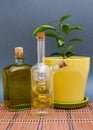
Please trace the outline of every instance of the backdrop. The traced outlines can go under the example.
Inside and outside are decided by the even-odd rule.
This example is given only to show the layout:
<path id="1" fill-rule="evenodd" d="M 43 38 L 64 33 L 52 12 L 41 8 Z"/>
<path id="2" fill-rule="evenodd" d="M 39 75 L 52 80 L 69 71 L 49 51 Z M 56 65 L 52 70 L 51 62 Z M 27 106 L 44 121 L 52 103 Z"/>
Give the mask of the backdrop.
<path id="1" fill-rule="evenodd" d="M 32 36 L 32 33 L 37 26 L 44 24 L 48 24 L 52 25 L 57 26 L 58 22 L 58 19 L 63 15 L 70 13 L 74 16 L 70 17 L 67 21 L 73 25 L 80 25 L 84 27 L 84 31 L 82 33 L 78 31 L 78 34 L 76 34 L 84 39 L 84 41 L 79 43 L 75 43 L 76 48 L 75 49 L 77 55 L 89 56 L 91 59 L 90 71 L 88 81 L 86 87 L 86 94 L 92 102 L 93 100 L 93 50 L 93 4 L 93 0 L 0 0 L 0 101 L 3 101 L 2 77 L 2 69 L 6 66 L 10 64 L 14 63 L 14 49 L 16 46 L 20 46 L 24 47 L 25 52 L 26 56 L 26 63 L 28 63 L 34 65 L 36 62 L 36 41 L 35 37 Z M 54 39 L 50 38 L 46 38 L 46 56 L 47 56 L 53 52 L 56 51 L 56 43 Z M 73 36 L 73 38 L 75 34 L 74 32 Z"/>

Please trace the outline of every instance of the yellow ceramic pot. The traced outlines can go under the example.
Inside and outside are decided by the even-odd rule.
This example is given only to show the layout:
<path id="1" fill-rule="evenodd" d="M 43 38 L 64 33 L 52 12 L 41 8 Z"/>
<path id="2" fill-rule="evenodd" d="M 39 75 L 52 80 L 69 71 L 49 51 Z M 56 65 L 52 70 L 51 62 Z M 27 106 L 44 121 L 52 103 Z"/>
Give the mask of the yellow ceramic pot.
<path id="1" fill-rule="evenodd" d="M 55 73 L 53 78 L 54 80 L 54 102 L 71 103 L 80 101 L 84 100 L 85 92 L 86 85 L 88 77 L 90 66 L 90 57 L 76 56 L 75 57 L 71 57 L 71 58 L 64 59 L 66 61 L 67 65 L 68 66 L 63 69 L 61 69 L 56 72 Z M 61 57 L 49 57 L 45 59 L 45 62 L 50 66 L 63 59 Z"/>

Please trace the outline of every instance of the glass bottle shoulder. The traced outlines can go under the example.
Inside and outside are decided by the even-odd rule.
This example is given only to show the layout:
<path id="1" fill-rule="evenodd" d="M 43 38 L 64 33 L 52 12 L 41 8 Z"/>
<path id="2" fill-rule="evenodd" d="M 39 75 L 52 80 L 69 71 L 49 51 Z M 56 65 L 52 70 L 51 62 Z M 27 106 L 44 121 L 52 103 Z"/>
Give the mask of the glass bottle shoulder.
<path id="1" fill-rule="evenodd" d="M 10 72 L 21 70 L 27 69 L 31 69 L 32 66 L 29 64 L 13 64 L 8 66 L 7 66 L 2 70 L 5 71 L 12 71 Z"/>
<path id="2" fill-rule="evenodd" d="M 43 63 L 38 63 L 34 65 L 33 64 L 32 69 L 50 69 L 50 68 L 47 64 Z"/>

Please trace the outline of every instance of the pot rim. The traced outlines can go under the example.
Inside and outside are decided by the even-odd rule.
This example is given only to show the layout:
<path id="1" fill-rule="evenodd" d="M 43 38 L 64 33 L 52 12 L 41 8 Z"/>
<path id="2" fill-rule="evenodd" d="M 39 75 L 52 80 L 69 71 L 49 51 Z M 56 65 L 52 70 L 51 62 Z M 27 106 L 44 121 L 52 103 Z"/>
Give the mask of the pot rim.
<path id="1" fill-rule="evenodd" d="M 90 57 L 88 56 L 75 56 L 69 57 L 65 59 L 62 58 L 64 57 L 59 56 L 57 57 L 45 57 L 46 60 L 56 60 L 54 59 L 59 60 L 63 60 L 61 59 L 66 60 L 86 60 L 86 59 L 90 60 Z"/>

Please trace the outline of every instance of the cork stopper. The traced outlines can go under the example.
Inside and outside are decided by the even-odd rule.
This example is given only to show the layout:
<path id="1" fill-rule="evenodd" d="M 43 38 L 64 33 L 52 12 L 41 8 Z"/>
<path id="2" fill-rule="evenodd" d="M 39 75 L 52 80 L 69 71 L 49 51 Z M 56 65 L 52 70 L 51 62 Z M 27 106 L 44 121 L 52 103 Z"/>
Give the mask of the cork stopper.
<path id="1" fill-rule="evenodd" d="M 37 37 L 39 40 L 43 40 L 45 37 L 45 33 L 43 32 L 39 32 L 38 34 L 37 32 Z"/>
<path id="2" fill-rule="evenodd" d="M 20 58 L 18 59 L 23 58 L 24 58 L 24 52 L 22 47 L 16 47 L 15 50 L 15 58 Z"/>
<path id="3" fill-rule="evenodd" d="M 63 60 L 58 64 L 59 68 L 62 68 L 67 66 L 67 63 Z"/>

